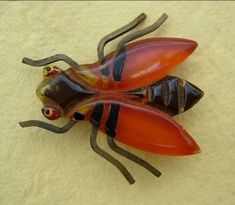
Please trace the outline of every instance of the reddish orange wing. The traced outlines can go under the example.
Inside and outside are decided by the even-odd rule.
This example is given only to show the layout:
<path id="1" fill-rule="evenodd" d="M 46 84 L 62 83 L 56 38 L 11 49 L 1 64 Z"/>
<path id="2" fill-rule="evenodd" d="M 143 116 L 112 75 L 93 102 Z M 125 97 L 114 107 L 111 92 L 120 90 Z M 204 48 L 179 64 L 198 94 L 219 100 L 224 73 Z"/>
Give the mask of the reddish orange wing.
<path id="1" fill-rule="evenodd" d="M 196 143 L 188 133 L 176 122 L 172 118 L 165 114 L 153 108 L 146 106 L 140 105 L 136 102 L 123 99 L 108 98 L 104 99 L 96 99 L 88 105 L 94 107 L 97 103 L 103 104 L 104 108 L 103 115 L 101 119 L 100 130 L 105 132 L 106 124 L 108 118 L 110 113 L 110 105 L 115 104 L 120 106 L 117 119 L 115 131 L 116 134 L 115 139 L 123 143 L 136 148 L 150 152 L 166 155 L 188 155 L 196 153 L 200 151 L 200 149 Z M 85 118 L 89 121 L 89 116 Z M 74 114 L 70 113 L 71 117 Z M 73 113 L 75 110 L 73 108 Z"/>
<path id="2" fill-rule="evenodd" d="M 116 139 L 121 142 L 137 148 L 143 150 L 160 154 L 169 155 L 186 155 L 193 154 L 199 152 L 199 148 L 195 141 L 191 137 L 181 126 L 168 116 L 155 109 L 152 109 L 148 107 L 143 108 L 135 104 L 130 105 L 126 104 L 122 104 L 120 109 L 119 118 L 117 125 L 117 134 Z"/>
<path id="3" fill-rule="evenodd" d="M 147 39 L 128 44 L 125 48 L 124 52 L 118 55 L 114 52 L 106 56 L 106 63 L 100 67 L 99 62 L 94 64 L 82 65 L 85 67 L 90 68 L 93 75 L 97 77 L 92 80 L 86 79 L 86 77 L 82 76 L 83 80 L 85 84 L 96 89 L 105 90 L 125 91 L 143 87 L 147 85 L 151 84 L 165 76 L 166 76 L 169 71 L 184 60 L 194 51 L 197 46 L 196 42 L 191 40 L 176 38 L 150 38 L 152 39 Z M 115 66 L 115 61 L 122 61 L 117 63 L 122 64 L 122 70 L 120 76 L 120 81 L 115 81 L 114 73 L 114 69 L 118 69 Z M 79 73 L 77 73 L 78 77 L 79 79 Z M 86 75 L 86 72 L 83 73 Z M 94 84 L 94 80 L 96 81 Z"/>

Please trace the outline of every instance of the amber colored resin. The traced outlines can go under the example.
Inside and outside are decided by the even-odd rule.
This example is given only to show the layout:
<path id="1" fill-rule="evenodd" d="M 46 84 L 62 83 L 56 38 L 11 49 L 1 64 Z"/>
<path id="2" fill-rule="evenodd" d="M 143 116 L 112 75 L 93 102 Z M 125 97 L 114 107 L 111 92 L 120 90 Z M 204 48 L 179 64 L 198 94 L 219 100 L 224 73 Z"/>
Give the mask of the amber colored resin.
<path id="1" fill-rule="evenodd" d="M 116 133 L 115 140 L 136 148 L 150 152 L 165 155 L 188 155 L 196 153 L 200 151 L 199 147 L 189 134 L 172 118 L 168 115 L 148 106 L 144 106 L 136 102 L 121 98 L 109 97 L 105 97 L 100 99 L 96 98 L 91 103 L 90 101 L 89 106 L 93 108 L 96 103 L 102 103 L 104 106 L 104 110 L 103 115 L 101 119 L 100 130 L 105 133 L 105 123 L 108 117 L 110 109 L 110 104 L 115 103 L 120 105 L 117 123 L 115 131 Z M 85 107 L 89 105 L 87 104 L 82 105 L 84 106 L 79 105 L 75 106 L 67 116 L 68 117 L 72 117 L 75 110 L 79 111 L 83 109 L 83 106 Z M 89 120 L 91 112 L 87 112 L 86 120 Z"/>
<path id="2" fill-rule="evenodd" d="M 187 155 L 199 152 L 199 148 L 197 144 L 185 130 L 169 116 L 158 110 L 152 105 L 147 106 L 149 98 L 147 86 L 163 78 L 171 69 L 189 56 L 195 49 L 197 45 L 196 41 L 174 38 L 155 38 L 138 41 L 130 44 L 125 47 L 125 57 L 123 61 L 123 67 L 120 81 L 115 81 L 113 75 L 114 61 L 118 59 L 123 53 L 118 55 L 114 52 L 106 56 L 106 61 L 101 67 L 98 63 L 80 66 L 80 71 L 71 68 L 63 72 L 59 72 L 54 77 L 46 78 L 39 86 L 37 90 L 37 94 L 47 108 L 52 104 L 56 104 L 62 117 L 73 119 L 76 112 L 85 115 L 84 120 L 90 120 L 90 115 L 94 107 L 98 103 L 103 104 L 105 108 L 102 117 L 99 129 L 105 133 L 105 123 L 110 113 L 110 105 L 114 103 L 120 105 L 115 130 L 115 139 L 130 146 L 150 152 L 167 155 Z M 146 88 L 139 90 L 141 94 L 135 94 L 135 88 Z M 106 75 L 102 74 L 102 69 L 108 69 Z"/>
<path id="3" fill-rule="evenodd" d="M 150 38 L 152 39 L 147 39 L 128 44 L 125 48 L 125 53 L 118 55 L 114 52 L 110 53 L 106 58 L 106 62 L 101 67 L 98 62 L 94 64 L 87 64 L 80 67 L 89 68 L 91 72 L 89 73 L 86 69 L 84 72 L 70 71 L 70 73 L 73 78 L 82 82 L 91 88 L 101 90 L 127 91 L 146 86 L 157 81 L 169 73 L 173 68 L 184 60 L 196 49 L 197 45 L 195 41 L 186 39 L 176 38 Z M 126 56 L 123 63 L 123 69 L 121 75 L 121 81 L 114 81 L 113 77 L 113 73 L 114 61 L 121 57 L 125 54 Z M 106 78 L 101 72 L 101 70 L 106 68 L 108 69 L 108 75 Z"/>
<path id="4" fill-rule="evenodd" d="M 145 108 L 132 104 L 125 104 L 121 106 L 119 114 L 120 118 L 117 123 L 116 131 L 117 135 L 115 139 L 121 142 L 136 148 L 150 152 L 167 155 L 187 155 L 196 153 L 200 150 L 197 144 L 187 132 L 177 123 L 173 119 L 166 115 L 158 111 L 149 108 Z"/>
<path id="5" fill-rule="evenodd" d="M 60 117 L 67 118 L 68 122 L 61 128 L 39 120 L 32 120 L 20 122 L 21 127 L 36 126 L 57 133 L 64 133 L 71 129 L 77 122 L 84 121 L 90 122 L 92 126 L 90 141 L 91 148 L 98 154 L 118 168 L 131 185 L 135 182 L 134 178 L 121 162 L 97 145 L 97 135 L 99 130 L 107 136 L 107 143 L 111 150 L 142 166 L 154 175 L 158 177 L 162 174 L 149 163 L 114 143 L 116 141 L 144 151 L 164 155 L 177 156 L 194 154 L 200 152 L 200 148 L 190 135 L 171 117 L 187 110 L 200 100 L 204 93 L 196 86 L 185 80 L 175 76 L 170 76 L 170 71 L 183 61 L 196 49 L 197 45 L 196 41 L 179 38 L 153 38 L 130 42 L 157 29 L 167 18 L 167 14 L 163 14 L 156 22 L 149 26 L 125 36 L 117 45 L 116 50 L 104 57 L 104 46 L 109 42 L 131 30 L 144 20 L 146 16 L 143 12 L 131 22 L 107 35 L 100 40 L 97 49 L 98 62 L 80 65 L 68 55 L 58 54 L 43 59 L 35 60 L 28 58 L 23 58 L 22 62 L 26 64 L 39 67 L 44 65 L 43 80 L 37 88 L 36 93 L 43 104 L 42 113 L 48 120 L 54 120 Z M 70 66 L 66 71 L 50 64 L 58 61 L 64 61 Z"/>

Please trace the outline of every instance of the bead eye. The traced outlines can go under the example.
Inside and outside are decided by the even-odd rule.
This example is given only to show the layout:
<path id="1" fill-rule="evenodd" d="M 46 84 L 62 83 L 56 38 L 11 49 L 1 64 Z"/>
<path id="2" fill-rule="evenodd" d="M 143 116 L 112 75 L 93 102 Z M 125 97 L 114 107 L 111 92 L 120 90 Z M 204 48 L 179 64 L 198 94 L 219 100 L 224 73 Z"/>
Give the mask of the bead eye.
<path id="1" fill-rule="evenodd" d="M 50 77 L 54 76 L 59 73 L 60 69 L 55 66 L 49 65 L 51 66 L 48 66 L 44 67 L 43 73 L 44 77 Z"/>
<path id="2" fill-rule="evenodd" d="M 59 110 L 58 110 L 54 108 L 44 107 L 43 109 L 42 107 L 42 112 L 45 117 L 50 120 L 54 120 L 58 118 L 60 115 L 60 114 Z"/>

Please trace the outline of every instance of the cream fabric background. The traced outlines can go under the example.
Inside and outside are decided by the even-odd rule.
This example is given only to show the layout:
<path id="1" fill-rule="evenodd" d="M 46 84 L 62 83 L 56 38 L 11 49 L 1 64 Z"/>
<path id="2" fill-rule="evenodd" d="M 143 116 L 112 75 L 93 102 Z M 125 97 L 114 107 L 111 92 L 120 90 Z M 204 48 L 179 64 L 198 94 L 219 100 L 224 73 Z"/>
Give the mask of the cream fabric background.
<path id="1" fill-rule="evenodd" d="M 27 205 L 63 205 L 67 204 L 92 205 L 106 204 L 123 205 L 183 204 L 192 205 L 196 204 L 211 205 L 217 204 L 230 205 L 235 204 L 235 133 L 234 129 L 235 87 L 235 2 L 34 2 L 0 2 L 0 92 L 1 98 L 0 117 L 0 205 L 22 204 Z M 143 11 L 149 16 L 141 27 L 149 25 L 154 21 L 164 12 L 168 13 L 169 18 L 159 30 L 145 37 L 157 36 L 180 37 L 194 39 L 199 43 L 199 47 L 192 56 L 183 63 L 172 73 L 190 81 L 204 90 L 205 96 L 194 108 L 176 118 L 194 137 L 201 147 L 202 153 L 194 156 L 186 157 L 167 157 L 154 155 L 127 147 L 127 149 L 142 157 L 160 169 L 163 174 L 160 178 L 156 178 L 140 167 L 124 158 L 117 156 L 129 169 L 133 174 L 136 180 L 135 184 L 130 186 L 115 168 L 92 151 L 89 146 L 89 136 L 91 128 L 88 124 L 82 123 L 67 133 L 61 136 L 36 128 L 22 129 L 18 124 L 19 120 L 38 119 L 45 120 L 41 114 L 41 104 L 35 95 L 35 90 L 42 77 L 42 69 L 32 68 L 21 63 L 23 56 L 37 59 L 46 57 L 57 53 L 63 53 L 69 55 L 80 63 L 88 63 L 96 61 L 96 47 L 98 42 L 104 35 L 129 22 Z M 109 151 L 104 136 L 100 134 L 99 144 Z M 107 46 L 106 52 L 113 50 L 118 40 Z M 66 121 L 60 120 L 54 123 L 61 125 Z M 66 64 L 57 64 L 65 68 Z"/>

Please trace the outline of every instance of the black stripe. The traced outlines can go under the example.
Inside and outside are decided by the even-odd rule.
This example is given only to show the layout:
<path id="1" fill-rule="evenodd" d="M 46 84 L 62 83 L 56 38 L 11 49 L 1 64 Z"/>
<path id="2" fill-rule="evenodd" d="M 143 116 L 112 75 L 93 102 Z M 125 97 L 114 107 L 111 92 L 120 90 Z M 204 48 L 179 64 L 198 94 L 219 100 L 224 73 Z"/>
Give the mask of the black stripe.
<path id="1" fill-rule="evenodd" d="M 121 81 L 121 76 L 123 69 L 124 63 L 126 56 L 126 52 L 124 48 L 116 55 L 116 56 L 114 60 L 113 75 L 114 80 L 117 81 Z"/>
<path id="2" fill-rule="evenodd" d="M 106 134 L 111 137 L 115 137 L 116 134 L 115 131 L 117 123 L 119 110 L 120 109 L 120 105 L 118 104 L 111 104 L 110 113 L 109 111 L 109 116 L 106 122 L 105 129 Z"/>
<path id="3" fill-rule="evenodd" d="M 105 68 L 101 68 L 101 70 L 100 70 L 103 75 L 108 77 L 109 75 L 109 71 L 108 67 L 103 67 Z"/>
<path id="4" fill-rule="evenodd" d="M 97 129 L 100 125 L 100 122 L 103 112 L 104 107 L 102 103 L 97 103 L 99 104 L 96 104 L 91 115 L 90 121 Z"/>

